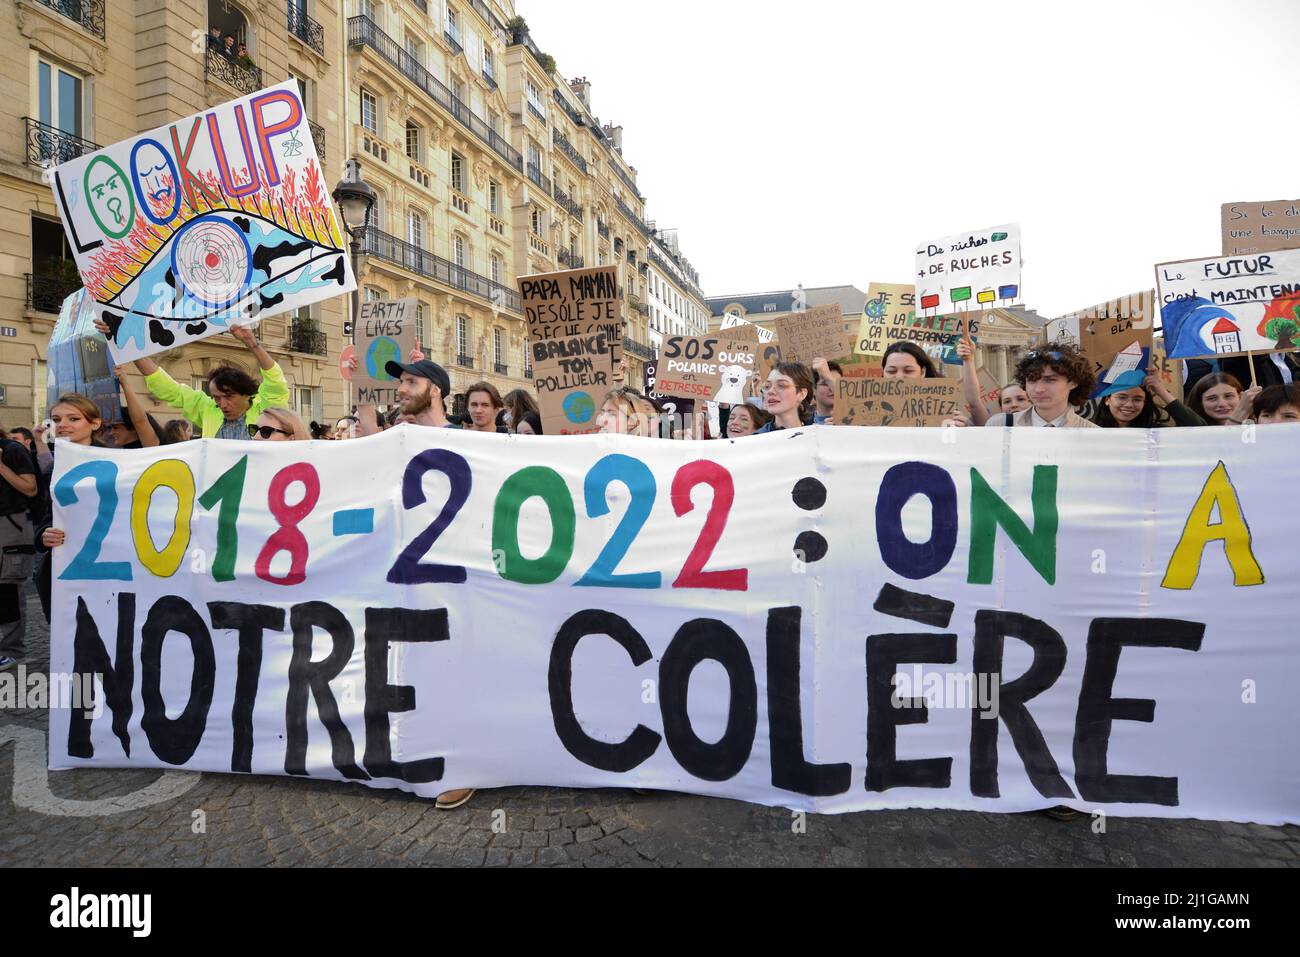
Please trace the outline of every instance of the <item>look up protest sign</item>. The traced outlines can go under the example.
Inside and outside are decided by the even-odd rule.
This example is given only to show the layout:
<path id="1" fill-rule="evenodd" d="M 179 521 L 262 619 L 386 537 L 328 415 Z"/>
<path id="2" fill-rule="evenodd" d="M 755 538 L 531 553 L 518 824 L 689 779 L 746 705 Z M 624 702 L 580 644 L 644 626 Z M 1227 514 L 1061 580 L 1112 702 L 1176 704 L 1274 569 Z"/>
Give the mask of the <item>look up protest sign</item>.
<path id="1" fill-rule="evenodd" d="M 1114 815 L 1300 823 L 1295 729 L 1300 719 L 1294 621 L 1300 594 L 1293 553 L 1300 519 L 1278 505 L 1277 488 L 1296 484 L 1299 426 L 1260 427 L 1248 446 L 1236 430 L 804 429 L 701 446 L 619 436 L 518 438 L 406 426 L 348 444 L 198 442 L 127 452 L 60 443 L 56 456 L 53 523 L 67 538 L 53 553 L 51 670 L 102 676 L 103 711 L 51 710 L 49 766 L 166 768 L 311 777 L 435 795 L 454 788 L 522 785 L 659 788 L 822 812 L 915 807 L 1017 812 L 1063 804 Z"/>
<path id="2" fill-rule="evenodd" d="M 815 359 L 823 358 L 831 362 L 852 354 L 852 344 L 845 331 L 845 324 L 840 304 L 829 304 L 786 314 L 776 319 L 777 335 L 780 342 L 782 361 L 799 362 L 811 367 Z"/>
<path id="3" fill-rule="evenodd" d="M 62 163 L 53 170 L 53 191 L 81 279 L 110 331 L 109 344 L 116 364 L 146 356 L 354 290 L 356 285 L 295 79 Z"/>
<path id="4" fill-rule="evenodd" d="M 1157 293 L 1161 307 L 1162 332 L 1170 359 L 1204 358 L 1255 352 L 1287 351 L 1300 348 L 1300 249 L 1247 255 L 1184 261 L 1157 265 Z"/>
<path id="5" fill-rule="evenodd" d="M 918 310 L 924 315 L 942 311 L 976 311 L 1014 302 L 1020 298 L 1021 270 L 1020 228 L 1017 223 L 950 236 L 917 246 L 916 258 Z"/>
<path id="6" fill-rule="evenodd" d="M 389 362 L 406 363 L 417 344 L 417 321 L 418 302 L 414 297 L 398 300 L 372 300 L 361 304 L 355 335 L 357 367 L 351 378 L 358 405 L 388 406 L 396 404 L 398 381 L 385 369 Z"/>
<path id="7" fill-rule="evenodd" d="M 909 379 L 899 378 L 840 378 L 837 382 L 834 416 L 835 422 L 843 426 L 929 427 L 941 425 L 959 415 L 961 380 L 942 378 Z"/>
<path id="8" fill-rule="evenodd" d="M 1232 256 L 1300 247 L 1300 200 L 1284 201 L 1270 202 L 1245 202 L 1222 204 L 1222 217 L 1223 256 Z"/>
<path id="9" fill-rule="evenodd" d="M 611 266 L 521 277 L 518 281 L 528 329 L 536 389 L 545 433 L 553 435 L 591 434 L 598 431 L 597 416 L 603 395 L 613 387 L 613 375 L 622 357 L 623 322 L 620 314 L 617 275 Z"/>

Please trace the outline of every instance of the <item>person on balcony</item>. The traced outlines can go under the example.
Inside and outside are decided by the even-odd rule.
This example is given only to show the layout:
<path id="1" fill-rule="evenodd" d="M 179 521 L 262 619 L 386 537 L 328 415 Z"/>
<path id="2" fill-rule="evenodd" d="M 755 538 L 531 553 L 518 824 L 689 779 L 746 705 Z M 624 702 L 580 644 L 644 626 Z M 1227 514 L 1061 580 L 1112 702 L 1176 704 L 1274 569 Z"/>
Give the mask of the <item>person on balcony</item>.
<path id="1" fill-rule="evenodd" d="M 220 51 L 223 56 L 232 62 L 236 60 L 236 40 L 232 35 L 228 34 L 223 37 L 222 46 Z"/>
<path id="2" fill-rule="evenodd" d="M 207 379 L 208 394 L 178 383 L 150 357 L 135 360 L 136 369 L 145 377 L 145 385 L 156 399 L 179 408 L 184 416 L 199 427 L 202 437 L 246 441 L 250 438 L 247 426 L 256 422 L 264 409 L 289 405 L 290 396 L 283 370 L 257 340 L 251 328 L 235 325 L 229 332 L 250 350 L 258 361 L 261 373 L 260 382 L 238 366 L 224 363 L 210 372 Z M 108 334 L 108 327 L 100 319 L 94 322 L 101 333 Z"/>
<path id="3" fill-rule="evenodd" d="M 222 48 L 222 36 L 220 26 L 212 25 L 207 40 L 207 47 L 215 52 L 220 53 Z"/>
<path id="4" fill-rule="evenodd" d="M 248 52 L 245 43 L 239 43 L 235 57 L 235 63 L 245 70 L 251 70 L 256 68 L 256 64 Z"/>

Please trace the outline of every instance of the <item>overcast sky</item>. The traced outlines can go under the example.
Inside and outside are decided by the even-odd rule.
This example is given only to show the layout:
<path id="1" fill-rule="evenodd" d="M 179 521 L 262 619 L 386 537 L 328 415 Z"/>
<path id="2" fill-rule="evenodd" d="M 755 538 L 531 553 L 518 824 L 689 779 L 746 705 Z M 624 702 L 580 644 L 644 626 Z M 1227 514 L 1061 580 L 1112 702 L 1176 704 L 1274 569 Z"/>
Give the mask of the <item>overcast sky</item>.
<path id="1" fill-rule="evenodd" d="M 624 155 L 637 169 L 649 216 L 662 228 L 675 227 L 708 296 L 825 285 L 911 282 L 915 244 L 965 230 L 1019 221 L 1023 231 L 1025 303 L 1051 316 L 1152 286 L 1156 262 L 1218 255 L 1221 202 L 1300 198 L 1300 58 L 1300 0 L 1100 0 L 1077 4 L 991 0 L 736 2 L 720 0 L 662 0 L 636 5 L 599 0 L 517 0 L 538 46 L 555 57 L 561 73 L 591 79 L 595 114 L 624 127 Z"/>

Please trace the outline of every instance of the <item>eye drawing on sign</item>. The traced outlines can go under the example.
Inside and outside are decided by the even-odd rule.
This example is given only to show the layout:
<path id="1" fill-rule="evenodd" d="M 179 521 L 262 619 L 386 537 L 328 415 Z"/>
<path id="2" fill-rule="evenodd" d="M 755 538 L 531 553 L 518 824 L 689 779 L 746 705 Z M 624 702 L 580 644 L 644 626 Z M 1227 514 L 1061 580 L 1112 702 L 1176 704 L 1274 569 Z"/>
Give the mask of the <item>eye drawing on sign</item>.
<path id="1" fill-rule="evenodd" d="M 83 282 L 111 333 L 115 362 L 138 358 L 239 325 L 350 291 L 354 286 L 343 239 L 312 142 L 300 135 L 306 118 L 295 86 L 288 82 L 63 164 L 55 172 L 55 192 Z"/>

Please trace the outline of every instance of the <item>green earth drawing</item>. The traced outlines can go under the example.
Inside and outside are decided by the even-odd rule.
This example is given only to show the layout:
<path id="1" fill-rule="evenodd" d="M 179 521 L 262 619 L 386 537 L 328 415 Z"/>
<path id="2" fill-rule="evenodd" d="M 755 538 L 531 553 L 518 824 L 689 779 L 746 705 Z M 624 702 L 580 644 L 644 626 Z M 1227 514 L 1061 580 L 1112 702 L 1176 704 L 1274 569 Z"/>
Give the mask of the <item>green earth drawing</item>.
<path id="1" fill-rule="evenodd" d="M 373 379 L 379 381 L 393 381 L 393 377 L 388 374 L 385 367 L 388 362 L 400 362 L 399 348 L 397 342 L 391 338 L 382 336 L 374 339 L 367 351 L 365 362 L 367 374 Z"/>

